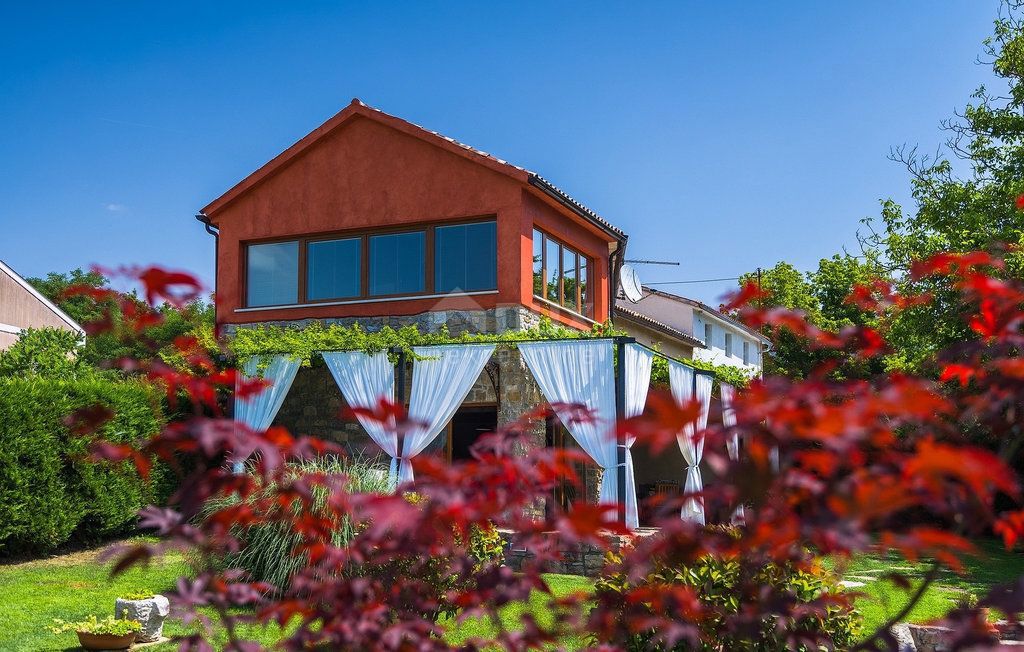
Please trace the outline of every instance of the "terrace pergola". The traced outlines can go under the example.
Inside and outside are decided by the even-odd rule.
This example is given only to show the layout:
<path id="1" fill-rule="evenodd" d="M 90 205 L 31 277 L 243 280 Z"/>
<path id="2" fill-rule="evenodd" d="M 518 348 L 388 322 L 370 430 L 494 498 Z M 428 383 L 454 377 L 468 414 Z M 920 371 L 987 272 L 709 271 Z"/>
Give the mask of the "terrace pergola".
<path id="1" fill-rule="evenodd" d="M 574 440 L 603 471 L 599 501 L 617 504 L 618 521 L 634 529 L 638 526 L 637 492 L 631 449 L 636 438 L 615 424 L 644 412 L 655 356 L 668 360 L 671 393 L 680 406 L 696 399 L 701 407 L 697 422 L 676 435 L 685 463 L 684 493 L 693 496 L 703 490 L 700 465 L 703 454 L 702 430 L 707 426 L 714 374 L 682 363 L 624 336 L 504 341 L 484 339 L 411 347 L 412 357 L 404 347 L 373 351 L 360 349 L 318 351 L 349 407 L 373 410 L 383 399 L 407 406 L 412 427 L 399 432 L 369 415 L 357 413 L 357 419 L 378 447 L 392 459 L 389 473 L 393 486 L 414 481 L 411 460 L 436 438 L 458 409 L 498 345 L 517 347 L 543 396 Z M 257 431 L 270 427 L 291 386 L 302 361 L 286 352 L 248 358 L 241 367 L 245 377 L 261 376 L 271 384 L 260 394 L 236 401 L 235 419 Z M 689 498 L 681 511 L 681 518 L 704 523 L 704 508 L 698 497 Z M 723 417 L 730 426 L 733 387 L 722 382 Z M 406 397 L 406 377 L 408 357 L 412 358 L 412 388 Z M 729 455 L 738 456 L 738 441 L 734 438 L 729 445 Z M 591 418 L 578 418 L 585 409 Z"/>

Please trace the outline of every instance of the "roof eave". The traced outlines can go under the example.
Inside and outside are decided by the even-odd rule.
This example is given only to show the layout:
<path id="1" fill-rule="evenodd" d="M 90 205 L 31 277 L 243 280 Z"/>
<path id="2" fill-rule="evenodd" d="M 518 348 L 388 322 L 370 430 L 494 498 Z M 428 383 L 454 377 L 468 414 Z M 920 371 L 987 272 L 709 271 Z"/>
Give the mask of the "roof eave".
<path id="1" fill-rule="evenodd" d="M 563 191 L 535 173 L 530 173 L 528 183 L 538 189 L 561 205 L 588 222 L 621 244 L 625 243 L 628 237 L 625 233 L 585 207 Z"/>

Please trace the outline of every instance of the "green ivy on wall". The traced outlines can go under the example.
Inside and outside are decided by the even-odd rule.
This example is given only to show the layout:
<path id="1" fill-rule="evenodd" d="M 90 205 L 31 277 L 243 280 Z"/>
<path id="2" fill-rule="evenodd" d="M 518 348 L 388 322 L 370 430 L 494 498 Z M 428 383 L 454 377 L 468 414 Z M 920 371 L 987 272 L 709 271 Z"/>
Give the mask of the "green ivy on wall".
<path id="1" fill-rule="evenodd" d="M 319 353 L 323 351 L 361 350 L 370 353 L 402 349 L 411 360 L 413 347 L 462 343 L 493 343 L 510 348 L 523 341 L 582 339 L 626 335 L 625 331 L 617 330 L 607 323 L 593 326 L 590 331 L 582 331 L 555 324 L 547 317 L 543 317 L 538 325 L 529 329 L 505 331 L 499 334 L 469 334 L 452 335 L 445 326 L 435 333 L 424 333 L 412 325 L 396 329 L 388 326 L 376 331 L 368 331 L 357 323 L 350 326 L 317 322 L 302 327 L 292 326 L 264 325 L 237 329 L 228 341 L 228 349 L 240 361 L 256 356 L 264 359 L 264 364 L 269 364 L 269 356 L 281 354 L 289 355 L 301 360 L 303 366 L 310 366 L 320 360 Z M 697 360 L 680 360 L 692 367 L 714 373 L 717 380 L 743 388 L 750 382 L 749 374 L 735 367 L 708 363 Z M 652 372 L 652 385 L 668 385 L 668 365 L 664 358 L 656 355 Z"/>
<path id="2" fill-rule="evenodd" d="M 527 329 L 503 332 L 499 334 L 477 334 L 465 333 L 455 336 L 445 326 L 435 333 L 422 333 L 417 326 L 407 326 L 396 329 L 386 325 L 378 331 L 368 331 L 357 323 L 349 327 L 336 324 L 327 325 L 317 322 L 301 327 L 285 327 L 274 325 L 240 328 L 229 338 L 228 347 L 237 359 L 242 360 L 255 356 L 264 357 L 280 354 L 290 355 L 301 360 L 303 366 L 309 366 L 319 358 L 318 354 L 323 351 L 363 350 L 369 353 L 401 349 L 412 359 L 412 347 L 462 343 L 494 343 L 500 346 L 513 347 L 517 342 L 539 340 L 585 339 L 626 334 L 606 324 L 594 325 L 590 331 L 581 331 L 554 324 L 545 316 L 537 326 Z"/>

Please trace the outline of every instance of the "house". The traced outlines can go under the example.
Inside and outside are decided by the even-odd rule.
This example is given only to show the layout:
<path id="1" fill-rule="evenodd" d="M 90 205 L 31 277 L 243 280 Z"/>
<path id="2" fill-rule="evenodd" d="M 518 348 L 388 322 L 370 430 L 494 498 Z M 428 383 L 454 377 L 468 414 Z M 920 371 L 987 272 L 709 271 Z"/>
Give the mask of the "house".
<path id="1" fill-rule="evenodd" d="M 23 330 L 30 328 L 54 328 L 72 331 L 84 337 L 84 329 L 1 260 L 0 263 L 0 350 L 7 349 L 19 339 Z"/>
<path id="2" fill-rule="evenodd" d="M 423 332 L 494 334 L 536 326 L 542 318 L 579 331 L 629 314 L 615 307 L 616 277 L 625 255 L 627 235 L 538 174 L 356 101 L 204 207 L 196 217 L 216 239 L 216 320 L 228 334 L 266 324 L 302 329 L 312 323 L 358 325 L 368 331 L 414 324 Z M 395 397 L 413 409 L 417 378 L 429 378 L 423 358 L 397 363 L 361 352 L 321 351 L 322 363 L 301 368 L 282 351 L 265 372 L 282 392 L 267 392 L 236 407 L 235 419 L 257 429 L 279 424 L 298 434 L 311 434 L 373 457 L 385 453 L 406 479 L 409 458 L 425 452 L 455 460 L 467 458 L 477 437 L 535 410 L 538 405 L 580 402 L 546 398 L 556 388 L 584 387 L 612 419 L 626 409 L 611 386 L 626 382 L 626 365 L 611 362 L 612 341 L 568 342 L 572 350 L 548 342 L 487 349 L 454 380 L 436 381 L 441 394 L 458 385 L 456 402 L 421 415 L 424 422 L 444 416 L 412 445 L 403 435 L 374 432 L 374 424 L 343 420 L 343 393 Z M 576 496 L 568 486 L 556 490 L 540 509 L 599 496 L 626 496 L 621 506 L 666 484 L 678 487 L 695 470 L 677 449 L 663 452 L 655 465 L 637 469 L 632 485 L 624 482 L 629 447 L 603 437 L 580 438 L 557 419 L 535 425 L 529 446 L 583 448 L 596 463 L 577 470 L 584 481 L 584 496 Z M 672 338 L 669 354 L 690 357 L 704 342 L 676 318 L 632 317 L 637 327 Z M 578 378 L 542 391 L 533 352 L 560 347 L 560 360 L 540 369 L 557 375 L 574 367 Z M 655 353 L 619 338 L 614 355 L 651 356 Z M 699 385 L 710 393 L 710 380 L 690 369 L 694 395 Z M 580 373 L 581 369 L 599 359 L 599 373 Z M 446 366 L 441 352 L 435 370 Z M 649 376 L 633 386 L 647 388 Z M 371 380 L 383 389 L 369 391 Z"/>
<path id="3" fill-rule="evenodd" d="M 216 238 L 216 320 L 227 332 L 268 323 L 299 327 L 314 322 L 360 325 L 368 330 L 412 324 L 427 332 L 446 327 L 453 333 L 496 333 L 535 326 L 544 316 L 557 324 L 585 331 L 610 319 L 616 267 L 620 266 L 628 238 L 622 231 L 537 174 L 355 100 L 351 104 L 203 208 L 197 217 Z M 454 459 L 467 456 L 475 437 L 532 410 L 544 400 L 516 350 L 498 349 L 431 450 Z M 357 450 L 379 453 L 359 424 L 342 421 L 343 400 L 327 369 L 317 365 L 299 370 L 274 422 L 298 433 L 317 435 Z M 551 423 L 536 432 L 536 445 L 573 445 L 562 429 Z"/>
<path id="4" fill-rule="evenodd" d="M 764 335 L 701 302 L 643 285 L 641 298 L 635 303 L 621 296 L 616 299 L 614 310 L 614 322 L 643 344 L 657 348 L 673 357 L 736 367 L 752 375 L 760 374 L 762 367 L 762 356 L 771 343 Z"/>

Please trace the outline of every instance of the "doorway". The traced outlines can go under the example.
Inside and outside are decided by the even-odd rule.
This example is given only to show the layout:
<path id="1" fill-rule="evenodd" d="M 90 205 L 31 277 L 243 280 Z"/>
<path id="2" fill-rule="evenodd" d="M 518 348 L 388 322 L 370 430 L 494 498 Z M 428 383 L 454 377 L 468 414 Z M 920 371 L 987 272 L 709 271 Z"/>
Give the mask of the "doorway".
<path id="1" fill-rule="evenodd" d="M 448 458 L 453 461 L 472 459 L 471 448 L 482 435 L 495 432 L 497 425 L 497 407 L 493 405 L 487 406 L 474 406 L 461 408 L 453 417 L 449 425 L 448 438 Z"/>

